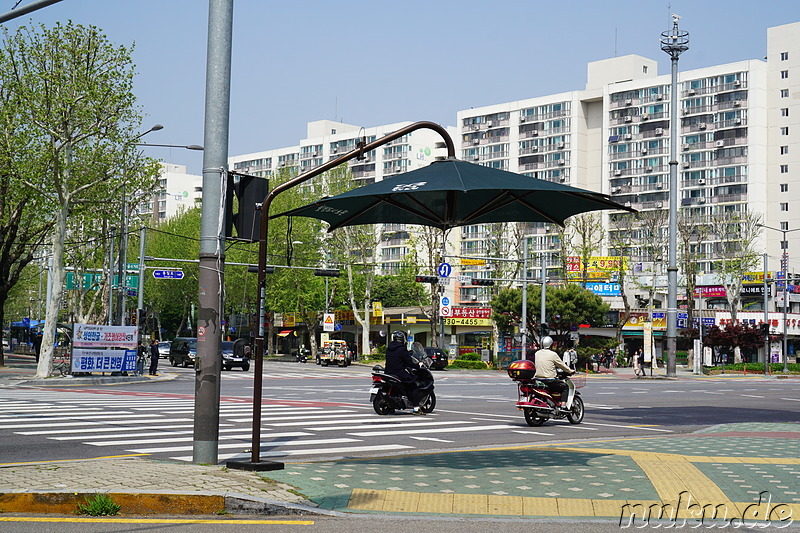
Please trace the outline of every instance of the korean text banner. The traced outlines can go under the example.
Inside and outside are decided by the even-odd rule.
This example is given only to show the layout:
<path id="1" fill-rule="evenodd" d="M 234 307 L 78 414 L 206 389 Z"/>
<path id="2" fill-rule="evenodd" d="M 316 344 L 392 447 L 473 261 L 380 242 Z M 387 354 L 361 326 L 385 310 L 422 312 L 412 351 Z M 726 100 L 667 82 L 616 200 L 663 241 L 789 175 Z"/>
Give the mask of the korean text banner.
<path id="1" fill-rule="evenodd" d="M 74 324 L 74 333 L 73 346 L 77 348 L 114 348 L 137 349 L 138 334 L 137 326 L 115 326 L 84 324 Z"/>

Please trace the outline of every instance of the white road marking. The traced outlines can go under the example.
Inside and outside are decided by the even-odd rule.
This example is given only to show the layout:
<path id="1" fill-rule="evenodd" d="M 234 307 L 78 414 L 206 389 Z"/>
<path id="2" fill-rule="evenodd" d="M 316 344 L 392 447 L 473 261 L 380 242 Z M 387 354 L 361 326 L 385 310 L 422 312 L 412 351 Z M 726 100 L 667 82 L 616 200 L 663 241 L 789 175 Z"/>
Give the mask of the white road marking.
<path id="1" fill-rule="evenodd" d="M 410 436 L 409 438 L 417 440 L 429 441 L 445 443 L 451 443 L 455 441 L 428 437 L 426 437 Z"/>
<path id="2" fill-rule="evenodd" d="M 347 433 L 350 435 L 362 437 L 383 436 L 399 435 L 417 433 L 448 433 L 468 431 L 470 432 L 503 429 L 514 429 L 518 426 L 504 425 L 495 425 L 493 426 L 473 426 L 467 429 L 459 427 L 455 428 L 415 429 L 411 430 L 393 431 L 381 431 L 365 432 Z"/>

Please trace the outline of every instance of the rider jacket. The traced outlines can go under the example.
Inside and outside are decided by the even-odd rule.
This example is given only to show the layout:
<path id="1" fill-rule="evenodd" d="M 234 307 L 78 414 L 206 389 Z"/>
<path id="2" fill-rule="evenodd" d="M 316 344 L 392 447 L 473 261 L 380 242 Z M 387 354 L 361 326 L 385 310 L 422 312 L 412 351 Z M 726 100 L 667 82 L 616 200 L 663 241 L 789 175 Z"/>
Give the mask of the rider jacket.
<path id="1" fill-rule="evenodd" d="M 556 352 L 548 349 L 540 349 L 535 354 L 536 378 L 557 378 L 557 368 L 564 370 L 569 374 L 573 371 L 563 362 Z"/>
<path id="2" fill-rule="evenodd" d="M 416 378 L 413 370 L 419 367 L 412 357 L 410 352 L 406 347 L 405 343 L 393 341 L 389 343 L 386 354 L 386 362 L 385 373 L 393 375 L 405 382 L 414 382 Z"/>

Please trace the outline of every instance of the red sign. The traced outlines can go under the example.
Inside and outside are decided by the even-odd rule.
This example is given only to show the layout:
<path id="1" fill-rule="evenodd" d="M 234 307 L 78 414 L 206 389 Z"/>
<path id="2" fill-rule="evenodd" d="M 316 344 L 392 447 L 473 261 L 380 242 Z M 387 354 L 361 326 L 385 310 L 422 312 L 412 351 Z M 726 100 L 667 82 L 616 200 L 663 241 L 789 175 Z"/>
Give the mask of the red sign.
<path id="1" fill-rule="evenodd" d="M 492 309 L 489 307 L 452 307 L 450 316 L 454 318 L 477 318 L 490 319 L 492 314 Z"/>

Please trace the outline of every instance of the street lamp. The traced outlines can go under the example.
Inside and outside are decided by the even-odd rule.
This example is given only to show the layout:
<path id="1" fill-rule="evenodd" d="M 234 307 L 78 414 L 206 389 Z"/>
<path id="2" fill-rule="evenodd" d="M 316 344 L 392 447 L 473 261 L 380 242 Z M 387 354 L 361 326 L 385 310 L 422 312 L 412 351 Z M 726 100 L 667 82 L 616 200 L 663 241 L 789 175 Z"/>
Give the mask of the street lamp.
<path id="1" fill-rule="evenodd" d="M 791 229 L 781 229 L 768 226 L 759 223 L 758 226 L 763 228 L 781 232 L 782 236 L 781 247 L 783 251 L 781 259 L 781 269 L 783 273 L 783 327 L 782 344 L 783 372 L 788 374 L 788 355 L 787 324 L 788 302 L 788 263 L 789 259 L 788 252 L 788 242 L 786 237 L 787 233 L 800 230 L 800 228 Z M 767 361 L 766 365 L 769 365 L 769 361 Z"/>
<path id="2" fill-rule="evenodd" d="M 162 144 L 140 143 L 135 143 L 136 146 L 151 147 L 157 147 L 180 148 L 198 151 L 203 151 L 205 147 L 198 145 L 182 145 Z"/>

